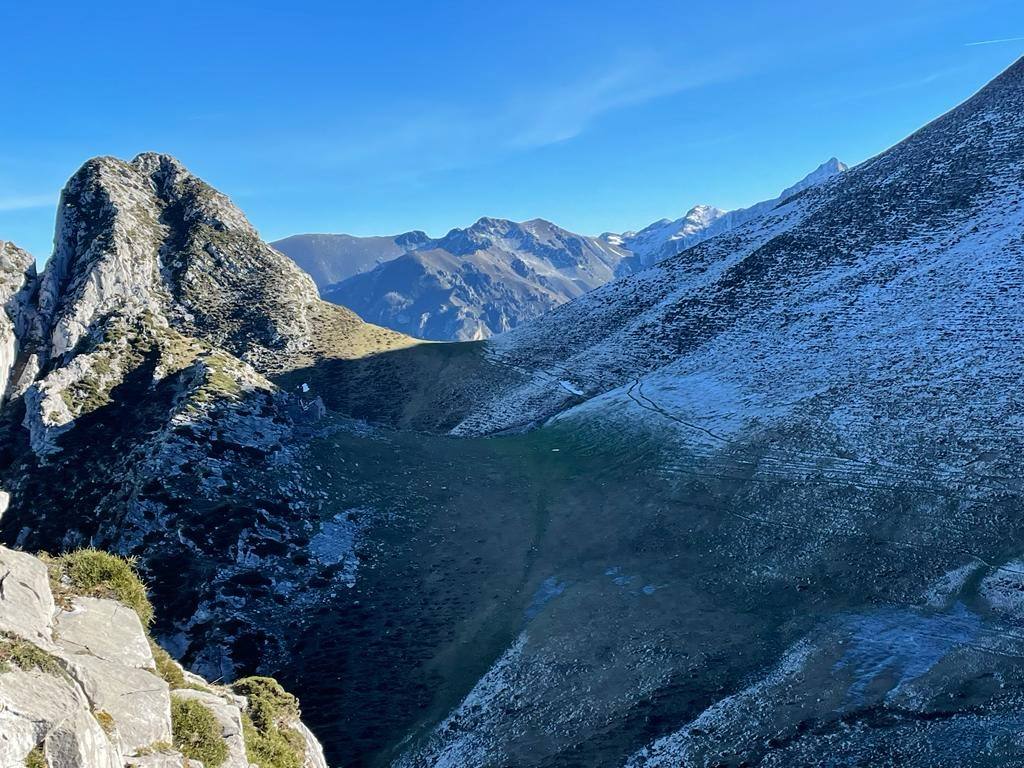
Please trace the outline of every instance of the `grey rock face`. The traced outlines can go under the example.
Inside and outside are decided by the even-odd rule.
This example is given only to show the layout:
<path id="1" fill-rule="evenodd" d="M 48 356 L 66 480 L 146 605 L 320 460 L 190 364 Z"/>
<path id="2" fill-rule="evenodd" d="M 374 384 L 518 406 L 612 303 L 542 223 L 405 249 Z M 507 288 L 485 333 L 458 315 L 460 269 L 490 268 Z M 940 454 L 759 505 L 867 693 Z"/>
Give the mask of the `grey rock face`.
<path id="1" fill-rule="evenodd" d="M 304 768 L 328 768 L 322 747 L 314 735 L 304 723 L 300 722 L 295 722 L 291 727 L 300 734 L 305 744 L 305 753 Z"/>
<path id="2" fill-rule="evenodd" d="M 34 259 L 27 253 L 11 243 L 0 240 L 0 408 L 14 384 L 15 366 L 32 322 L 30 303 L 37 282 Z"/>
<path id="3" fill-rule="evenodd" d="M 86 766 L 100 768 L 120 768 L 124 763 L 120 752 L 111 742 L 92 713 L 84 709 L 78 709 L 67 719 L 58 723 L 47 735 L 44 744 L 44 753 L 51 768 L 78 768 Z"/>
<path id="4" fill-rule="evenodd" d="M 38 671 L 11 670 L 0 673 L 0 759 L 3 765 L 23 765 L 24 758 L 34 748 L 52 738 L 46 749 L 63 765 L 115 766 L 122 764 L 120 750 L 105 736 L 91 713 L 85 695 L 61 677 Z"/>
<path id="5" fill-rule="evenodd" d="M 152 653 L 139 617 L 134 611 L 115 600 L 85 597 L 74 597 L 69 608 L 61 609 L 57 614 L 54 628 L 61 647 L 70 654 L 85 653 L 122 666 L 140 669 L 152 669 L 155 665 Z"/>
<path id="6" fill-rule="evenodd" d="M 25 313 L 32 320 L 26 333 L 36 342 L 19 355 L 19 391 L 26 388 L 24 421 L 34 451 L 41 456 L 58 452 L 58 439 L 84 414 L 107 402 L 130 374 L 158 356 L 152 375 L 154 381 L 176 373 L 200 356 L 204 365 L 215 348 L 223 353 L 221 366 L 234 366 L 243 388 L 256 377 L 246 366 L 266 374 L 294 367 L 322 354 L 360 354 L 407 343 L 398 335 L 368 326 L 346 310 L 321 303 L 311 279 L 286 258 L 261 241 L 242 213 L 225 197 L 192 175 L 172 157 L 149 153 L 127 162 L 109 156 L 88 161 L 69 181 L 61 196 L 54 252 Z M 5 354 L 12 368 L 15 349 L 9 333 Z M 5 246 L 4 259 L 12 264 L 24 259 Z"/>
<path id="7" fill-rule="evenodd" d="M 0 547 L 0 631 L 13 633 L 44 647 L 52 647 L 54 603 L 50 588 L 47 568 L 40 560 L 28 554 Z"/>
<path id="8" fill-rule="evenodd" d="M 168 684 L 151 671 L 107 660 L 66 643 L 58 636 L 60 649 L 57 653 L 67 672 L 85 694 L 93 709 L 108 713 L 113 719 L 122 749 L 129 754 L 155 742 L 171 742 L 170 695 Z M 136 639 L 145 642 L 145 638 L 140 635 Z"/>
<path id="9" fill-rule="evenodd" d="M 149 153 L 127 162 L 107 157 L 89 161 L 68 181 L 59 206 L 55 252 L 42 280 L 39 303 L 50 345 L 49 357 L 58 357 L 77 346 L 98 320 L 115 313 L 128 316 L 151 315 L 157 323 L 173 323 L 180 331 L 210 341 L 252 361 L 266 360 L 271 351 L 295 351 L 308 341 L 309 314 L 315 310 L 316 290 L 309 278 L 263 243 L 242 214 L 228 199 L 195 177 L 171 157 Z"/>

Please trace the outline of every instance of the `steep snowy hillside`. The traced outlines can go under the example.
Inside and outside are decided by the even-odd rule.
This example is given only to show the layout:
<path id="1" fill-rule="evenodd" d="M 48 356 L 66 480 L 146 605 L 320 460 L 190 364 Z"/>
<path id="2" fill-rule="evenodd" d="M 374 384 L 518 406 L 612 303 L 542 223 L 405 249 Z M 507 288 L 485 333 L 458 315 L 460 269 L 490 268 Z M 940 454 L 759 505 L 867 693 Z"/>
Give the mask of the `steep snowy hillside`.
<path id="1" fill-rule="evenodd" d="M 909 415 L 918 399 L 967 395 L 962 369 L 945 361 L 985 361 L 991 374 L 978 384 L 991 395 L 978 407 L 995 408 L 1003 401 L 998 375 L 1017 353 L 1011 348 L 992 361 L 992 346 L 1019 321 L 1014 300 L 1021 234 L 1016 77 L 1014 68 L 971 100 L 882 155 L 807 191 L 753 222 L 704 243 L 631 278 L 611 283 L 531 324 L 489 343 L 494 359 L 536 376 L 528 386 L 499 394 L 489 406 L 460 425 L 459 432 L 499 429 L 550 415 L 574 403 L 577 397 L 551 377 L 568 378 L 588 396 L 623 386 L 622 399 L 635 380 L 671 364 L 673 378 L 699 376 L 711 390 L 758 398 L 760 414 L 773 401 L 798 407 L 826 384 L 843 396 L 891 402 Z M 772 382 L 772 392 L 763 392 L 758 382 Z"/>
<path id="2" fill-rule="evenodd" d="M 417 337 L 438 340 L 468 340 L 485 338 L 511 329 L 610 280 L 624 252 L 597 239 L 576 235 L 540 219 L 519 223 L 498 219 L 483 218 L 467 229 L 452 230 L 445 237 L 422 244 L 418 248 L 322 292 L 325 299 L 353 309 L 364 319 Z"/>

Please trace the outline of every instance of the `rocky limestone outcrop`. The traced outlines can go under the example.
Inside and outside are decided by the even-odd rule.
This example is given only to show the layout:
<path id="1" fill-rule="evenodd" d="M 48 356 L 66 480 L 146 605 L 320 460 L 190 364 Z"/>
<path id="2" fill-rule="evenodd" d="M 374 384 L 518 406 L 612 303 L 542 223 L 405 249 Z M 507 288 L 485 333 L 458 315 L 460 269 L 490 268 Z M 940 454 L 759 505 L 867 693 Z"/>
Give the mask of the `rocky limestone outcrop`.
<path id="1" fill-rule="evenodd" d="M 30 311 L 30 300 L 37 283 L 35 264 L 32 256 L 12 243 L 0 240 L 0 407 L 13 387 L 16 363 L 31 322 Z"/>
<path id="2" fill-rule="evenodd" d="M 110 402 L 112 393 L 145 368 L 149 355 L 158 358 L 149 374 L 152 383 L 192 362 L 197 345 L 207 352 L 220 350 L 240 373 L 232 378 L 252 379 L 245 367 L 264 375 L 300 366 L 321 355 L 356 356 L 410 343 L 404 336 L 365 324 L 349 311 L 320 301 L 313 281 L 291 261 L 263 242 L 239 208 L 168 155 L 145 153 L 129 161 L 105 156 L 88 161 L 74 174 L 63 190 L 58 210 L 54 252 L 38 280 L 30 256 L 8 244 L 0 243 L 0 300 L 8 315 L 0 321 L 0 380 L 7 382 L 13 370 L 18 372 L 17 393 L 26 389 L 24 421 L 35 454 L 45 456 L 59 451 L 58 438 L 83 416 Z"/>
<path id="3" fill-rule="evenodd" d="M 75 584 L 38 558 L 0 546 L 0 766 L 25 766 L 31 752 L 41 752 L 50 768 L 119 768 L 127 764 L 146 767 L 199 765 L 186 757 L 192 745 L 186 726 L 172 719 L 172 697 L 200 702 L 218 724 L 227 754 L 217 768 L 247 768 L 255 764 L 242 727 L 251 704 L 247 697 L 188 673 L 187 677 L 175 663 L 165 658 L 160 672 L 141 619 L 134 609 L 116 599 L 75 595 Z M 294 743 L 302 743 L 304 766 L 318 768 L 325 765 L 320 744 L 294 714 L 276 726 L 294 731 Z"/>
<path id="4" fill-rule="evenodd" d="M 319 302 L 312 282 L 288 261 L 260 241 L 256 232 L 229 200 L 192 175 L 176 161 L 164 155 L 144 154 L 129 162 L 107 157 L 90 160 L 73 176 L 64 189 L 58 211 L 55 251 L 41 277 L 35 309 L 40 375 L 27 389 L 25 423 L 34 450 L 41 455 L 57 451 L 56 438 L 72 426 L 78 417 L 109 401 L 109 394 L 145 362 L 145 352 L 156 349 L 160 358 L 153 379 L 175 369 L 174 358 L 189 358 L 190 338 L 209 349 L 217 347 L 266 369 L 283 365 L 286 358 L 310 346 L 309 320 Z"/>
<path id="5" fill-rule="evenodd" d="M 89 161 L 70 179 L 62 194 L 58 214 L 55 252 L 42 280 L 39 303 L 52 358 L 73 350 L 98 320 L 112 313 L 131 315 L 151 314 L 156 322 L 170 323 L 243 356 L 269 363 L 269 351 L 295 351 L 308 342 L 310 315 L 315 311 L 317 295 L 311 279 L 263 243 L 241 212 L 225 197 L 201 181 L 170 156 L 146 153 L 129 162 L 106 156 Z"/>
<path id="6" fill-rule="evenodd" d="M 296 448 L 324 415 L 323 405 L 294 384 L 283 389 L 279 375 L 323 356 L 358 358 L 412 343 L 409 338 L 365 323 L 348 310 L 320 301 L 309 277 L 265 243 L 232 203 L 166 155 L 146 154 L 129 161 L 106 157 L 90 160 L 71 178 L 61 197 L 53 257 L 26 296 L 23 329 L 14 331 L 13 364 L 19 383 L 0 418 L 0 485 L 9 496 L 9 508 L 0 520 L 0 540 L 26 549 L 67 550 L 89 543 L 139 557 L 165 617 L 155 629 L 189 665 L 213 677 L 231 679 L 243 673 L 275 668 L 309 613 L 302 598 L 280 603 L 282 585 L 301 594 L 311 582 L 325 583 L 323 567 L 300 554 L 320 527 L 320 501 Z"/>

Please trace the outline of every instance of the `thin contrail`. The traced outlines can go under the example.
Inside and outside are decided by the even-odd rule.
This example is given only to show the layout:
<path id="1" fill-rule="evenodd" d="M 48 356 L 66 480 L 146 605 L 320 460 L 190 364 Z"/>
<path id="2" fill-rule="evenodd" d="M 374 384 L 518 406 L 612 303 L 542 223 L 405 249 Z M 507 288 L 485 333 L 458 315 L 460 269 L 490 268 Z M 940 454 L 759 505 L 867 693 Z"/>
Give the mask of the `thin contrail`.
<path id="1" fill-rule="evenodd" d="M 978 46 L 1013 42 L 1024 41 L 1024 36 L 1015 37 L 989 40 L 966 43 L 964 47 Z"/>

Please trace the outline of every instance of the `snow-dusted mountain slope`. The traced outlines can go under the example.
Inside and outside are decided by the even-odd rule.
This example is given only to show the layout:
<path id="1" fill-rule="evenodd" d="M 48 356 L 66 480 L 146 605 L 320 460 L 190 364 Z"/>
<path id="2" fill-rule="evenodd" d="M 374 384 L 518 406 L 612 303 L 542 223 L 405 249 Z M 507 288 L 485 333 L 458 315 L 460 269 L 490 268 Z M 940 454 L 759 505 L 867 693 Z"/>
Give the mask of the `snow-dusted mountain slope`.
<path id="1" fill-rule="evenodd" d="M 695 245 L 764 215 L 790 197 L 847 170 L 847 166 L 835 158 L 831 158 L 795 184 L 785 190 L 777 197 L 745 208 L 727 211 L 709 205 L 697 205 L 678 220 L 662 219 L 638 231 L 620 234 L 604 233 L 600 239 L 629 251 L 631 255 L 621 261 L 617 271 L 621 275 L 639 271 Z"/>
<path id="2" fill-rule="evenodd" d="M 764 216 L 631 277 L 607 285 L 525 327 L 489 342 L 494 359 L 535 375 L 534 382 L 501 394 L 457 428 L 461 432 L 500 429 L 559 412 L 579 399 L 558 382 L 567 378 L 588 397 L 622 387 L 622 399 L 634 381 L 671 366 L 671 378 L 700 377 L 712 392 L 733 392 L 730 410 L 760 414 L 772 403 L 792 409 L 844 397 L 843 412 L 886 406 L 913 420 L 914 407 L 971 394 L 970 405 L 994 412 L 1008 403 L 1002 378 L 1020 351 L 1010 342 L 1021 319 L 1014 297 L 1018 292 L 1022 227 L 1019 93 L 1014 89 L 1021 70 L 1015 67 L 965 104 L 876 158 L 793 197 Z M 968 433 L 982 422 L 965 416 L 961 425 Z"/>
<path id="3" fill-rule="evenodd" d="M 363 319 L 421 338 L 439 340 L 468 340 L 485 338 L 509 330 L 610 280 L 625 251 L 597 239 L 576 235 L 541 219 L 518 223 L 502 219 L 482 218 L 469 228 L 452 230 L 445 237 L 420 244 L 417 248 L 322 291 L 325 299 L 355 310 Z"/>

